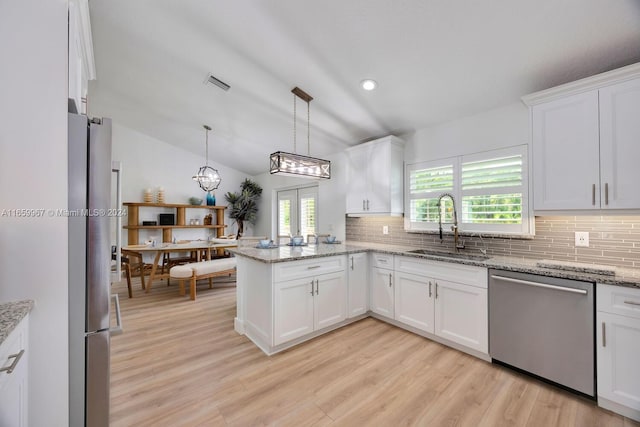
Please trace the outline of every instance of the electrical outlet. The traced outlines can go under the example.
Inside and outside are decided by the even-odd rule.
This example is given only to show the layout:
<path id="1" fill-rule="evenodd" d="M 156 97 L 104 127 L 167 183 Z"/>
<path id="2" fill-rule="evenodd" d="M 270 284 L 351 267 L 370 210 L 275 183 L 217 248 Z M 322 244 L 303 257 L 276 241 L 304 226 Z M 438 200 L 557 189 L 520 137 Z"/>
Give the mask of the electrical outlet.
<path id="1" fill-rule="evenodd" d="M 388 235 L 389 233 L 389 227 L 386 225 L 382 227 L 382 231 L 383 235 Z"/>
<path id="2" fill-rule="evenodd" d="M 575 232 L 575 246 L 578 247 L 589 247 L 589 232 Z"/>

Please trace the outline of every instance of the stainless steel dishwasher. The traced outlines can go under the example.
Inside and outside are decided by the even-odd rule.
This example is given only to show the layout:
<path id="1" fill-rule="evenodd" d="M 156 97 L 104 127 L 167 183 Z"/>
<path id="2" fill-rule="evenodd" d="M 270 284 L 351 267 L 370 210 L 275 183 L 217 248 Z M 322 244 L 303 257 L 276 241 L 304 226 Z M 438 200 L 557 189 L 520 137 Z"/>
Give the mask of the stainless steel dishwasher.
<path id="1" fill-rule="evenodd" d="M 494 362 L 516 368 L 591 397 L 595 397 L 595 348 L 594 344 L 595 288 L 593 283 L 492 269 L 489 273 L 489 352 Z"/>

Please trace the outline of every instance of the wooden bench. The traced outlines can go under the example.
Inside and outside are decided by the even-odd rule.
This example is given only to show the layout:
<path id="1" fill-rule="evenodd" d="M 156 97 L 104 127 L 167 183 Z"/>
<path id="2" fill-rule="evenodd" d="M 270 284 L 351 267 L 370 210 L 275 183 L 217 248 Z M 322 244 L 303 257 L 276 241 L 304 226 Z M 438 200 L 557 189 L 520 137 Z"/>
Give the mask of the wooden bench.
<path id="1" fill-rule="evenodd" d="M 220 259 L 191 263 L 175 266 L 170 269 L 170 277 L 179 280 L 180 291 L 180 295 L 185 295 L 185 289 L 184 284 L 185 280 L 190 280 L 190 299 L 195 301 L 196 295 L 196 281 L 202 279 L 209 279 L 209 288 L 212 288 L 212 277 L 230 275 L 236 272 L 236 258 L 222 258 Z"/>

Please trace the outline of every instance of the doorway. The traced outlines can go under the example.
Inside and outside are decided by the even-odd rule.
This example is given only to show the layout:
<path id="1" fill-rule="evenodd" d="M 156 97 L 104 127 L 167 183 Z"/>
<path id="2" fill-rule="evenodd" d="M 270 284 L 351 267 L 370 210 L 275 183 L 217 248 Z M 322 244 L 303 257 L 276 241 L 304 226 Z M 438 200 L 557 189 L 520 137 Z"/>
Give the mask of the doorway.
<path id="1" fill-rule="evenodd" d="M 294 235 L 303 236 L 306 243 L 309 235 L 314 235 L 317 231 L 317 214 L 318 186 L 311 186 L 277 191 L 277 234 L 279 238 L 288 237 Z"/>

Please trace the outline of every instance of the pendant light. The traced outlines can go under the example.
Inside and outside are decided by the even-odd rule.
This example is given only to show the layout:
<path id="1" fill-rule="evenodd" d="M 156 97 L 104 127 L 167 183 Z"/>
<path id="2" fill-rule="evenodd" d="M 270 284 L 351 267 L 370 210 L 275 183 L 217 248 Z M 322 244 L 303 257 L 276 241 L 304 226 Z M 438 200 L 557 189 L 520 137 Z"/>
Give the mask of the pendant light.
<path id="1" fill-rule="evenodd" d="M 217 170 L 213 168 L 208 165 L 208 132 L 212 129 L 207 125 L 203 125 L 206 134 L 205 138 L 206 154 L 206 159 L 205 166 L 200 167 L 196 175 L 192 177 L 193 180 L 198 182 L 199 185 L 202 190 L 209 192 L 218 188 L 221 182 L 221 178 Z"/>
<path id="2" fill-rule="evenodd" d="M 310 102 L 313 98 L 308 94 L 296 86 L 292 91 L 294 95 L 294 124 L 293 128 L 294 134 L 294 153 L 279 151 L 275 152 L 270 155 L 270 174 L 288 175 L 312 178 L 321 178 L 330 179 L 331 175 L 331 165 L 330 161 L 313 157 L 310 156 L 310 111 L 309 106 Z M 298 97 L 307 103 L 307 156 L 297 154 L 296 135 L 296 101 Z"/>

